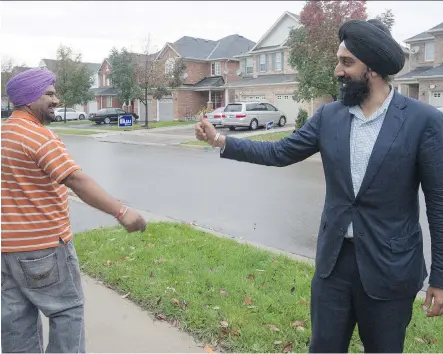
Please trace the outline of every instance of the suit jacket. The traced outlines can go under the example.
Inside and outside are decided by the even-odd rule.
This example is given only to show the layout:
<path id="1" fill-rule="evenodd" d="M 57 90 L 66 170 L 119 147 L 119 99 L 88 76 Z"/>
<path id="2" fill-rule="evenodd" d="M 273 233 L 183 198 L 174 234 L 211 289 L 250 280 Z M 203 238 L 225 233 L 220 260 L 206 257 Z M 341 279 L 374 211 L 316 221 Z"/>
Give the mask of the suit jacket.
<path id="1" fill-rule="evenodd" d="M 321 154 L 326 184 L 326 196 L 318 236 L 316 259 L 316 273 L 323 278 L 327 278 L 333 269 L 349 224 L 353 222 L 356 256 L 363 287 L 369 296 L 380 299 L 394 299 L 415 296 L 422 287 L 427 274 L 423 252 L 422 230 L 419 221 L 419 203 L 418 194 L 420 182 L 424 192 L 431 237 L 432 253 L 432 262 L 429 282 L 431 286 L 443 288 L 443 114 L 433 107 L 395 92 L 370 158 L 367 171 L 358 194 L 354 196 L 350 166 L 350 139 L 351 117 L 348 108 L 337 102 L 324 105 L 297 131 L 278 142 L 260 142 L 228 137 L 221 157 L 263 165 L 280 167 L 299 162 L 318 152 Z"/>

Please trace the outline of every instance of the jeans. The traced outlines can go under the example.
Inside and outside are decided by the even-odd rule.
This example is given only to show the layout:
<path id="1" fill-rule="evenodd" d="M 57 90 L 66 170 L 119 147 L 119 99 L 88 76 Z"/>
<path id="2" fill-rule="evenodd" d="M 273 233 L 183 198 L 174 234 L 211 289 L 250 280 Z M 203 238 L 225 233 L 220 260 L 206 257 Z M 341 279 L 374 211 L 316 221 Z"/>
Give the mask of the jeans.
<path id="1" fill-rule="evenodd" d="M 45 352 L 52 353 L 85 353 L 84 316 L 84 298 L 77 255 L 72 241 L 65 243 L 61 240 L 58 247 L 34 251 L 1 254 L 1 305 L 2 353 L 9 353 L 25 352 L 30 353 L 44 353 L 43 342 L 42 323 L 39 310 L 49 319 L 49 342 Z"/>

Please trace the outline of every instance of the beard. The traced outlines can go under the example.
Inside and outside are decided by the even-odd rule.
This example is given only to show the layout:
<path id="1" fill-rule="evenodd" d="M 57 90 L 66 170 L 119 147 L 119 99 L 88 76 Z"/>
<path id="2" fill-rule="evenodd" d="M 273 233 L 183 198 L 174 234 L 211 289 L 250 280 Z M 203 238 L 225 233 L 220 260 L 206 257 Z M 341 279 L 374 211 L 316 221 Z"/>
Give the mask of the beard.
<path id="1" fill-rule="evenodd" d="M 40 113 L 40 116 L 42 120 L 42 123 L 46 124 L 50 124 L 54 119 L 55 118 L 54 109 L 57 107 L 55 106 L 50 106 L 46 109 L 42 109 Z"/>
<path id="2" fill-rule="evenodd" d="M 369 80 L 367 76 L 367 71 L 359 79 L 355 79 L 348 77 L 339 77 L 338 80 L 340 84 L 340 99 L 343 105 L 348 106 L 358 106 L 362 104 L 370 95 L 370 91 Z"/>

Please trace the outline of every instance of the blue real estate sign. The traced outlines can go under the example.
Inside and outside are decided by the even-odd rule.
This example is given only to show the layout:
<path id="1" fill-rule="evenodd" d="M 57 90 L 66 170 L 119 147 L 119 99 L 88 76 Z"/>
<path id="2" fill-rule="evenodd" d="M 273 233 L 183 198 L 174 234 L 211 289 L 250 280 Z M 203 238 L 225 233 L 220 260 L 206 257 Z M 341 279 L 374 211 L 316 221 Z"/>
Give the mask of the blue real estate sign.
<path id="1" fill-rule="evenodd" d="M 132 115 L 123 115 L 118 118 L 118 124 L 119 128 L 132 127 L 133 125 L 133 119 Z"/>

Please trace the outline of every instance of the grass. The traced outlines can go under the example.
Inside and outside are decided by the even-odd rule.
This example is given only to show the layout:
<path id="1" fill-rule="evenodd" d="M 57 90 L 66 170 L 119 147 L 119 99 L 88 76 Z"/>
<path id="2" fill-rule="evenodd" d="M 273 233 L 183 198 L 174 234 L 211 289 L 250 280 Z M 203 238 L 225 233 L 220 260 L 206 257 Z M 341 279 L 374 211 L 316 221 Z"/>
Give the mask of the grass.
<path id="1" fill-rule="evenodd" d="M 247 137 L 246 138 L 251 140 L 260 141 L 278 141 L 292 133 L 292 131 L 281 131 L 283 132 L 268 133 Z M 208 142 L 203 141 L 194 140 L 183 143 L 184 145 L 205 146 L 209 146 Z"/>
<path id="2" fill-rule="evenodd" d="M 84 125 L 92 122 L 88 121 L 89 120 L 70 120 L 72 121 L 67 121 L 65 124 L 62 120 L 62 122 L 51 122 L 50 125 L 53 126 L 67 126 L 80 125 Z"/>
<path id="3" fill-rule="evenodd" d="M 97 134 L 97 132 L 96 131 L 92 131 L 76 129 L 58 129 L 53 131 L 58 135 L 90 135 Z"/>
<path id="4" fill-rule="evenodd" d="M 180 126 L 192 124 L 195 124 L 195 120 L 194 122 L 190 121 L 166 121 L 162 122 L 149 122 L 148 124 L 148 128 L 150 129 L 168 127 Z M 97 128 L 101 130 L 110 130 L 114 131 L 123 130 L 131 130 L 131 128 L 127 128 L 123 129 L 118 127 L 116 123 L 112 125 L 97 125 Z M 133 126 L 132 130 L 143 129 L 144 129 L 144 124 L 137 123 Z"/>
<path id="5" fill-rule="evenodd" d="M 158 223 L 152 222 L 144 233 L 127 234 L 122 228 L 100 229 L 77 234 L 74 241 L 83 271 L 98 279 L 147 310 L 154 312 L 157 319 L 165 320 L 190 333 L 197 339 L 217 350 L 229 352 L 280 352 L 285 351 L 308 352 L 310 333 L 309 303 L 310 295 L 310 281 L 315 269 L 310 265 L 230 240 L 222 238 L 197 230 L 190 225 L 177 223 Z M 414 307 L 414 316 L 408 331 L 405 352 L 443 352 L 443 320 L 426 318 L 421 310 L 422 302 L 418 301 Z M 350 350 L 356 353 L 361 351 L 361 343 L 355 334 Z"/>

